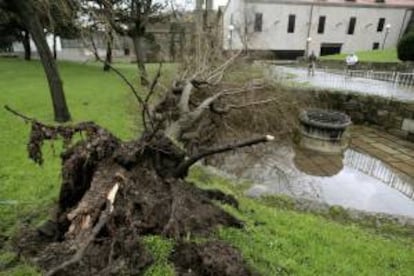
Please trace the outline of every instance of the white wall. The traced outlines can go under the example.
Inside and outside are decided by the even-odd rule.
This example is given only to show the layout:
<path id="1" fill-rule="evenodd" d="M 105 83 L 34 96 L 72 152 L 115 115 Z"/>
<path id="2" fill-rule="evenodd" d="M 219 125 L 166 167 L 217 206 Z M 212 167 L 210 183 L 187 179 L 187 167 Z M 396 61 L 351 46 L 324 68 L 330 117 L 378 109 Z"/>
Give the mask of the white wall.
<path id="1" fill-rule="evenodd" d="M 384 26 L 383 32 L 377 32 L 378 22 L 380 18 L 385 18 L 385 25 L 392 24 L 386 40 L 385 48 L 395 47 L 398 42 L 401 28 L 403 24 L 405 9 L 363 8 L 337 7 L 320 7 L 315 6 L 312 20 L 310 37 L 312 37 L 312 41 L 310 44 L 310 50 L 314 50 L 319 55 L 321 43 L 343 43 L 341 51 L 347 53 L 359 50 L 371 50 L 374 42 L 378 42 L 381 48 L 383 43 L 386 31 Z M 324 34 L 317 34 L 319 16 L 326 16 L 325 30 Z M 355 31 L 353 35 L 348 35 L 347 33 L 350 17 L 357 17 Z M 406 17 L 403 28 L 405 29 L 411 14 L 409 13 Z"/>
<path id="2" fill-rule="evenodd" d="M 14 42 L 13 44 L 13 48 L 14 52 L 24 52 L 24 48 L 22 43 L 20 42 Z M 53 35 L 51 34 L 47 34 L 46 36 L 46 40 L 49 47 L 52 52 L 53 50 Z M 57 52 L 58 52 L 62 51 L 62 47 L 60 37 L 57 36 L 56 39 L 56 48 Z M 37 49 L 32 39 L 30 39 L 30 44 L 32 53 L 33 52 L 37 52 Z"/>
<path id="3" fill-rule="evenodd" d="M 243 1 L 237 0 L 229 0 L 224 12 L 223 21 L 223 45 L 224 49 L 239 49 L 243 48 L 243 45 L 241 39 L 242 34 L 243 30 L 245 14 L 245 5 Z M 233 24 L 235 26 L 235 30 L 231 31 L 229 30 L 229 26 Z"/>
<path id="4" fill-rule="evenodd" d="M 381 32 L 377 32 L 378 18 L 386 18 L 385 24 L 391 24 L 391 28 L 387 38 L 385 48 L 395 47 L 399 38 L 401 28 L 405 29 L 411 15 L 411 11 L 407 12 L 404 23 L 403 19 L 407 9 L 401 8 L 389 8 L 367 7 L 323 6 L 314 5 L 310 33 L 312 40 L 308 48 L 319 56 L 321 43 L 336 43 L 343 44 L 341 51 L 347 53 L 359 50 L 371 50 L 375 41 L 382 45 L 385 34 L 385 29 Z M 303 5 L 276 3 L 248 3 L 238 0 L 230 0 L 224 15 L 224 48 L 229 49 L 229 33 L 230 16 L 233 14 L 235 24 L 243 24 L 243 17 L 250 16 L 249 37 L 248 48 L 252 50 L 305 50 L 308 33 L 311 5 Z M 262 32 L 253 32 L 254 13 L 263 13 L 263 25 Z M 296 14 L 295 33 L 287 32 L 289 14 Z M 355 32 L 352 36 L 347 34 L 348 25 L 351 17 L 357 17 Z M 325 30 L 324 34 L 317 34 L 319 16 L 326 16 Z M 243 48 L 237 35 L 232 34 L 232 49 L 238 49 Z M 241 25 L 237 29 L 244 29 Z"/>

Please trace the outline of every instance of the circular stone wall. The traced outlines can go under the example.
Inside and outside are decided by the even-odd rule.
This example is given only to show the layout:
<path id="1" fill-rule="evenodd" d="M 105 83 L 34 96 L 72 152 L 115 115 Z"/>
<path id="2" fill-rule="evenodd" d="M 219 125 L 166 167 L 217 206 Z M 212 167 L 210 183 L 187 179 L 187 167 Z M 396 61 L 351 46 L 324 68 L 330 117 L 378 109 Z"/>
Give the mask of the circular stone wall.
<path id="1" fill-rule="evenodd" d="M 314 109 L 310 109 L 302 112 L 300 116 L 301 136 L 301 140 L 300 145 L 304 148 L 325 153 L 341 153 L 348 147 L 348 136 L 346 133 L 346 129 L 351 123 L 350 117 L 343 113 L 331 110 Z"/>

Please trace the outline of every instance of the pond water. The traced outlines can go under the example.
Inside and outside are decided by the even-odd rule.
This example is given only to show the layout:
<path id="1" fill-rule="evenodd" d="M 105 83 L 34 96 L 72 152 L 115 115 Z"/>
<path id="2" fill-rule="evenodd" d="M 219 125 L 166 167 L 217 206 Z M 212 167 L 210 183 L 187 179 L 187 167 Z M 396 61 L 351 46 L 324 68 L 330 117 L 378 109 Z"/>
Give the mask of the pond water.
<path id="1" fill-rule="evenodd" d="M 282 146 L 269 143 L 240 152 L 235 152 L 224 156 L 220 168 L 235 176 L 253 181 L 254 185 L 247 190 L 247 194 L 255 197 L 265 194 L 284 194 L 298 198 L 303 198 L 320 201 L 333 205 L 340 205 L 344 207 L 373 212 L 401 215 L 414 217 L 414 181 L 406 176 L 400 175 L 379 160 L 351 149 L 346 150 L 343 155 L 329 155 L 296 149 L 290 146 Z"/>

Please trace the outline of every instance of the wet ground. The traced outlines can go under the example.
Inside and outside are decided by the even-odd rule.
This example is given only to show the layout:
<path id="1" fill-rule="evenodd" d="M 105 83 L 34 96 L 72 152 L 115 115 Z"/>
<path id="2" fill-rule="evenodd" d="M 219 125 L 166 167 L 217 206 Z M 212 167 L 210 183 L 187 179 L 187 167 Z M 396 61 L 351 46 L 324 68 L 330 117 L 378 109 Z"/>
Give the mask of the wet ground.
<path id="1" fill-rule="evenodd" d="M 363 126 L 353 126 L 351 131 L 352 141 L 352 147 L 359 151 L 375 157 L 383 161 L 389 166 L 393 168 L 393 170 L 405 175 L 409 176 L 414 179 L 414 143 L 402 139 L 374 128 Z"/>
<path id="2" fill-rule="evenodd" d="M 288 84 L 297 83 L 307 86 L 329 89 L 334 89 L 340 91 L 380 96 L 390 98 L 407 101 L 414 101 L 414 86 L 408 86 L 396 85 L 391 82 L 370 79 L 355 77 L 347 77 L 343 75 L 326 72 L 322 70 L 316 70 L 315 76 L 309 76 L 306 68 L 291 67 L 283 66 L 273 66 L 271 74 L 272 78 L 277 79 Z"/>
<path id="3" fill-rule="evenodd" d="M 321 155 L 314 152 L 300 150 L 287 145 L 283 146 L 268 144 L 243 152 L 236 152 L 225 157 L 225 165 L 221 167 L 226 171 L 239 177 L 251 180 L 255 183 L 246 193 L 251 196 L 258 196 L 271 193 L 286 194 L 293 197 L 310 199 L 341 206 L 366 211 L 409 216 L 414 218 L 414 179 L 409 175 L 362 151 L 363 146 L 353 146 L 345 152 L 343 156 L 333 155 Z M 401 146 L 403 151 L 405 146 Z"/>

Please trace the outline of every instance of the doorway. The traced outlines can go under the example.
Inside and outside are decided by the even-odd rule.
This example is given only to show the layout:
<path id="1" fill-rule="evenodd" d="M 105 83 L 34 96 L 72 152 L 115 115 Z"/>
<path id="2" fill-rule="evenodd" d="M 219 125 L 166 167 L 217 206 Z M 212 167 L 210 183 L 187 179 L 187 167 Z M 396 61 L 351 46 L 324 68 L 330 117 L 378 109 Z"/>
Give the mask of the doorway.
<path id="1" fill-rule="evenodd" d="M 342 44 L 338 43 L 322 43 L 321 45 L 321 49 L 320 54 L 321 56 L 338 54 L 341 53 Z"/>

